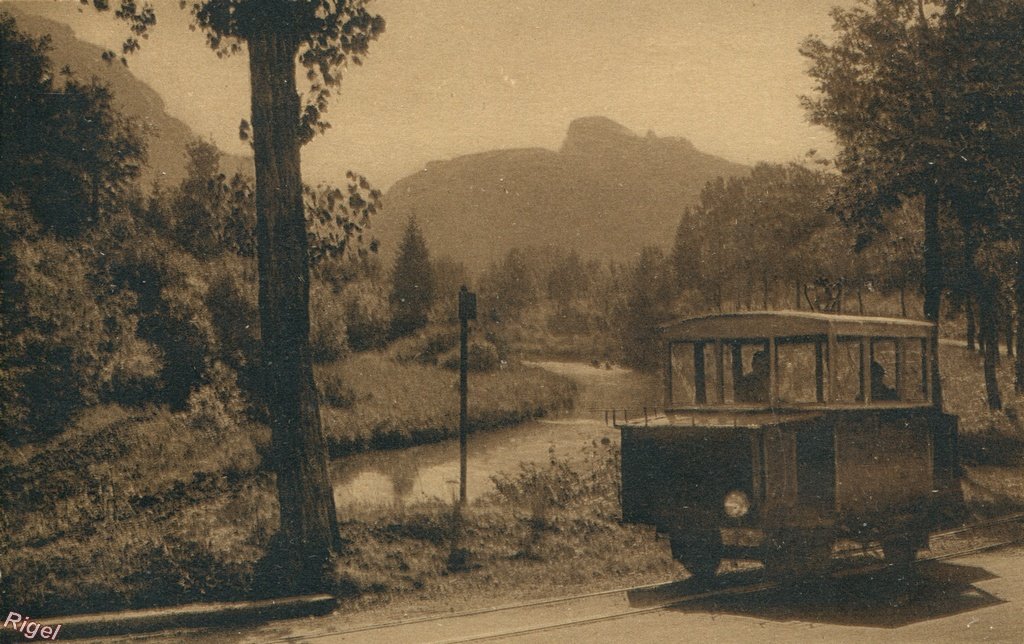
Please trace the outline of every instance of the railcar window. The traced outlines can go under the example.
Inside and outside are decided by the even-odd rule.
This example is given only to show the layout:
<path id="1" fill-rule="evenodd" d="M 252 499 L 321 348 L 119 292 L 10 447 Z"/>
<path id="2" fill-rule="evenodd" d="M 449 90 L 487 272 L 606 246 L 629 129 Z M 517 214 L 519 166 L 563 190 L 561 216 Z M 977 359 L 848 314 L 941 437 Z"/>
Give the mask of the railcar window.
<path id="1" fill-rule="evenodd" d="M 835 379 L 836 389 L 833 394 L 834 400 L 838 402 L 854 402 L 863 400 L 863 396 L 861 376 L 862 348 L 861 338 L 839 337 L 836 343 L 836 354 L 831 361 L 832 367 L 835 371 Z"/>
<path id="2" fill-rule="evenodd" d="M 827 381 L 826 362 L 823 358 L 823 341 L 813 340 L 804 341 L 781 341 L 777 343 L 777 375 L 780 400 L 785 403 L 807 404 L 821 401 L 823 396 L 822 383 Z"/>
<path id="3" fill-rule="evenodd" d="M 735 394 L 736 380 L 742 373 L 742 367 L 738 370 L 734 369 L 733 365 L 736 360 L 734 356 L 740 349 L 739 344 L 732 342 L 724 342 L 722 345 L 722 353 L 721 357 L 722 363 L 722 402 L 725 404 L 733 404 L 737 402 Z"/>
<path id="4" fill-rule="evenodd" d="M 723 370 L 728 373 L 731 386 L 726 388 L 726 394 L 730 402 L 742 404 L 768 404 L 770 385 L 769 377 L 770 373 L 768 342 L 764 340 L 729 343 L 729 350 L 723 352 L 723 360 L 727 361 Z"/>
<path id="5" fill-rule="evenodd" d="M 926 340 L 914 338 L 902 340 L 902 365 L 901 400 L 913 402 L 923 402 L 928 400 L 925 377 L 924 346 Z"/>
<path id="6" fill-rule="evenodd" d="M 673 405 L 687 406 L 692 405 L 712 405 L 724 403 L 725 399 L 723 388 L 725 384 L 722 371 L 718 366 L 722 359 L 718 352 L 725 353 L 724 349 L 716 348 L 716 343 L 710 342 L 676 342 L 671 344 L 671 401 Z"/>
<path id="7" fill-rule="evenodd" d="M 704 377 L 705 383 L 705 403 L 710 404 L 720 404 L 724 402 L 723 381 L 723 371 L 720 367 L 725 352 L 721 345 L 713 342 L 703 343 L 705 373 Z"/>
<path id="8" fill-rule="evenodd" d="M 697 403 L 695 369 L 695 344 L 688 342 L 675 342 L 670 345 L 671 404 L 676 405 L 693 405 Z"/>
<path id="9" fill-rule="evenodd" d="M 898 400 L 901 376 L 902 358 L 901 352 L 897 352 L 897 341 L 892 339 L 873 339 L 870 345 L 870 365 L 871 375 L 870 384 L 871 400 L 881 402 Z"/>

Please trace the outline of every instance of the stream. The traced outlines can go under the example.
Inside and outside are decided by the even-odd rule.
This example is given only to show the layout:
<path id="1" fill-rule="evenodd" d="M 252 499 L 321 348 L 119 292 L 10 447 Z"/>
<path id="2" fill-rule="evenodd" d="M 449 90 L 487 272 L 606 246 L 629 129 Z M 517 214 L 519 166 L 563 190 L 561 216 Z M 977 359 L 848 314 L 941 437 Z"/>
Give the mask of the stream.
<path id="1" fill-rule="evenodd" d="M 523 462 L 547 462 L 552 453 L 558 458 L 572 458 L 593 442 L 606 438 L 618 443 L 618 431 L 606 422 L 602 409 L 656 407 L 660 405 L 662 384 L 658 376 L 641 374 L 619 367 L 604 368 L 582 363 L 538 362 L 531 364 L 573 379 L 579 388 L 574 410 L 501 429 L 471 434 L 468 439 L 467 495 L 471 501 L 493 490 L 492 475 L 515 472 Z M 338 510 L 404 505 L 434 499 L 450 502 L 459 498 L 459 445 L 457 439 L 440 443 L 393 450 L 362 453 L 333 460 L 329 465 Z M 469 404 L 472 408 L 472 379 L 470 379 Z"/>

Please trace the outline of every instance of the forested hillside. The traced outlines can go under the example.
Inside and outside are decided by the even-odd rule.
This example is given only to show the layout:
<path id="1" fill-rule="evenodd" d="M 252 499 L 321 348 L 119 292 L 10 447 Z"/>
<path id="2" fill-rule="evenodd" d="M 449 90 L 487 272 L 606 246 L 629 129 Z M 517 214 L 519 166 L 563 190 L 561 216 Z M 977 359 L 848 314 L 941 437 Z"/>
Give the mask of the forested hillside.
<path id="1" fill-rule="evenodd" d="M 395 247 L 408 217 L 418 217 L 428 243 L 438 253 L 457 257 L 475 272 L 515 247 L 552 245 L 577 251 L 586 259 L 634 256 L 644 244 L 665 244 L 671 237 L 683 209 L 696 201 L 705 183 L 718 177 L 742 176 L 750 169 L 698 151 L 685 139 L 648 134 L 641 137 L 605 117 L 586 117 L 572 121 L 560 151 L 535 148 L 492 151 L 429 163 L 422 171 L 399 181 L 385 193 L 386 215 L 373 225 L 386 250 Z"/>
<path id="2" fill-rule="evenodd" d="M 110 88 L 115 108 L 125 116 L 135 120 L 144 133 L 148 149 L 148 163 L 141 169 L 140 184 L 148 188 L 157 178 L 165 185 L 177 185 L 186 175 L 185 144 L 198 136 L 186 124 L 166 113 L 163 99 L 151 88 L 132 74 L 130 68 L 116 62 L 108 63 L 102 59 L 103 48 L 78 40 L 70 27 L 23 10 L 22 3 L 12 2 L 3 4 L 2 9 L 17 18 L 19 30 L 37 37 L 48 36 L 50 40 L 49 55 L 55 73 L 67 67 L 79 82 L 88 82 L 95 78 Z M 223 154 L 221 158 L 221 168 L 229 175 L 239 171 L 252 175 L 252 158 Z"/>

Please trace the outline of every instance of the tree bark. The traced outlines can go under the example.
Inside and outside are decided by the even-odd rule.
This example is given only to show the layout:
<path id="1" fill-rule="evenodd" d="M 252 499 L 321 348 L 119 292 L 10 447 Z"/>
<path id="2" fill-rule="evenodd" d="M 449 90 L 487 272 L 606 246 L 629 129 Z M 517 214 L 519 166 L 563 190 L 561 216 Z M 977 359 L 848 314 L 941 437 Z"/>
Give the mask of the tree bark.
<path id="1" fill-rule="evenodd" d="M 974 224 L 969 221 L 964 224 L 964 247 L 965 269 L 969 277 L 969 284 L 977 297 L 980 339 L 983 345 L 983 369 L 988 409 L 997 410 L 1002 407 L 996 372 L 999 351 L 998 334 L 998 317 L 996 293 L 992 279 L 979 271 L 976 265 L 976 257 L 979 244 L 978 233 Z"/>
<path id="2" fill-rule="evenodd" d="M 932 364 L 930 381 L 932 385 L 932 399 L 935 406 L 941 409 L 943 403 L 939 363 L 939 355 L 938 328 L 941 303 L 941 292 L 943 283 L 939 220 L 939 195 L 935 184 L 926 186 L 924 197 L 924 247 L 923 251 L 924 271 L 924 302 L 923 306 L 925 318 L 934 324 L 936 329 L 931 341 Z"/>
<path id="3" fill-rule="evenodd" d="M 1007 310 L 1004 319 L 1004 330 L 1006 349 L 1006 354 L 1008 358 L 1014 358 L 1014 320 L 1012 314 Z"/>
<path id="4" fill-rule="evenodd" d="M 996 372 L 998 361 L 999 346 L 997 335 L 997 321 L 991 285 L 984 285 L 983 294 L 979 299 L 980 329 L 981 335 L 984 339 L 983 368 L 988 408 L 992 410 L 998 410 L 1002 408 L 1001 399 Z M 986 282 L 991 281 L 987 278 L 982 279 Z"/>
<path id="5" fill-rule="evenodd" d="M 280 522 L 274 566 L 280 572 L 280 590 L 296 593 L 321 587 L 327 565 L 340 550 L 340 538 L 333 496 L 329 480 L 309 345 L 309 272 L 302 192 L 298 122 L 300 105 L 295 80 L 296 40 L 285 30 L 264 29 L 248 38 L 252 97 L 251 103 L 255 165 L 260 317 L 265 395 L 272 433 L 271 463 L 275 474 L 280 507 Z"/>
<path id="6" fill-rule="evenodd" d="M 1018 242 L 1018 251 L 1017 270 L 1014 283 L 1014 294 L 1016 313 L 1016 353 L 1014 365 L 1015 381 L 1015 393 L 1019 394 L 1024 393 L 1024 240 Z"/>
<path id="7" fill-rule="evenodd" d="M 975 351 L 976 335 L 975 317 L 973 303 L 970 295 L 966 295 L 964 301 L 964 309 L 966 321 L 967 348 L 969 352 Z"/>

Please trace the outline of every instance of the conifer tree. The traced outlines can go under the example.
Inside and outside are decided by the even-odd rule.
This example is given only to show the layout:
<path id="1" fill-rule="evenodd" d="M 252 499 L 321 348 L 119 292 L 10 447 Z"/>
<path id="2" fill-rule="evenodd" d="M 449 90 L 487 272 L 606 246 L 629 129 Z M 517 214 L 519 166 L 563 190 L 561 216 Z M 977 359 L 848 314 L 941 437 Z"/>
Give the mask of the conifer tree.
<path id="1" fill-rule="evenodd" d="M 392 287 L 389 299 L 392 314 L 391 336 L 395 338 L 407 335 L 425 326 L 434 301 L 435 289 L 433 269 L 425 240 L 415 218 L 411 217 L 407 224 L 391 276 Z"/>

